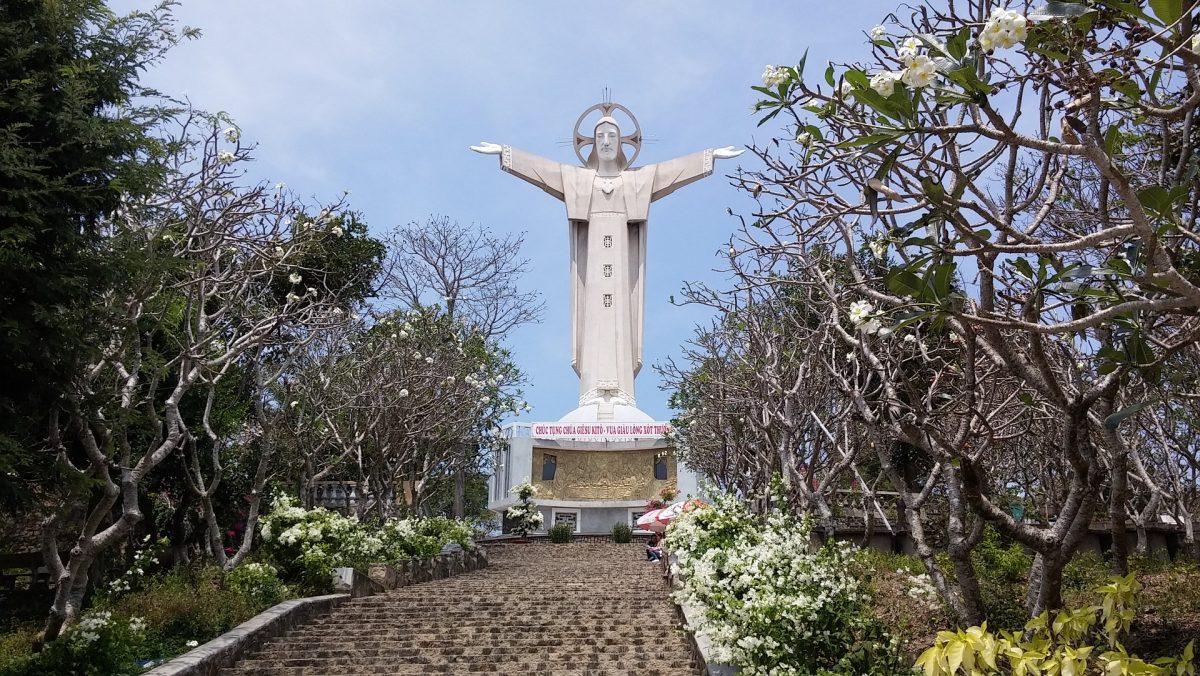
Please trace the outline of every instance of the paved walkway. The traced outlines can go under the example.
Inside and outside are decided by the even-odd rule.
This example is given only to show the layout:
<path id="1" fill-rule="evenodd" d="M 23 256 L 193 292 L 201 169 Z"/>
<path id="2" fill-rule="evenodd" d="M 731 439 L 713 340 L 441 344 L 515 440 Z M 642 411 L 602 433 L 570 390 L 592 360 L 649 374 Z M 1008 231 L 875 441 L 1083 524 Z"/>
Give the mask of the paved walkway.
<path id="1" fill-rule="evenodd" d="M 234 668 L 221 671 L 223 676 L 258 674 L 274 676 L 345 676 L 367 674 L 464 674 L 481 673 L 552 676 L 647 675 L 696 675 L 686 637 L 678 629 L 674 608 L 668 600 L 661 567 L 644 562 L 644 547 L 638 544 L 584 543 L 567 545 L 535 544 L 490 547 L 490 567 L 477 572 L 395 590 L 344 604 L 331 615 L 297 627 L 284 636 L 271 641 Z"/>

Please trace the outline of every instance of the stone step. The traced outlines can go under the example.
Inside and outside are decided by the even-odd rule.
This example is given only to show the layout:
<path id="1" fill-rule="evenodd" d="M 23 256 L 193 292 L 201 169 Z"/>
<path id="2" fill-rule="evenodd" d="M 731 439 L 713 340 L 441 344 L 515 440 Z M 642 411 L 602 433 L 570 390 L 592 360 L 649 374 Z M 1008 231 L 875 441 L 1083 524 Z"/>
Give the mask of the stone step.
<path id="1" fill-rule="evenodd" d="M 494 673 L 515 674 L 547 673 L 552 674 L 569 673 L 592 674 L 608 673 L 617 674 L 677 674 L 696 673 L 692 664 L 680 664 L 664 660 L 625 660 L 620 662 L 599 662 L 587 660 L 568 660 L 558 664 L 544 660 L 532 660 L 520 662 L 481 662 L 475 663 L 455 662 L 405 663 L 386 662 L 358 663 L 325 663 L 281 665 L 276 663 L 248 660 L 231 669 L 221 670 L 221 674 L 229 676 L 254 674 L 261 676 L 313 676 L 320 674 L 343 676 L 374 674 Z"/>
<path id="2" fill-rule="evenodd" d="M 468 637 L 482 640 L 473 640 L 436 638 L 424 639 L 418 637 L 402 640 L 370 640 L 356 641 L 351 645 L 334 642 L 275 643 L 264 646 L 258 654 L 308 655 L 313 654 L 382 654 L 393 653 L 398 655 L 434 651 L 443 654 L 453 654 L 477 651 L 496 653 L 530 651 L 547 651 L 552 649 L 602 653 L 621 653 L 653 649 L 674 638 L 671 634 L 643 636 L 629 636 L 606 638 L 593 637 L 570 640 L 561 644 L 553 644 L 544 639 L 531 638 L 503 639 L 502 644 L 495 636 L 479 637 Z"/>
<path id="3" fill-rule="evenodd" d="M 698 668 L 690 665 L 685 667 L 673 664 L 661 668 L 651 669 L 639 668 L 632 664 L 619 667 L 564 665 L 543 666 L 530 670 L 518 671 L 495 665 L 452 665 L 360 665 L 321 667 L 262 667 L 244 671 L 241 667 L 220 670 L 220 676 L 363 676 L 381 674 L 393 674 L 397 676 L 428 674 L 507 674 L 523 676 L 646 676 L 651 673 L 657 676 L 676 674 L 698 674 Z"/>
<path id="4" fill-rule="evenodd" d="M 337 646 L 300 648 L 292 646 L 278 652 L 288 658 L 323 659 L 344 659 L 351 658 L 361 660 L 378 657 L 406 660 L 431 652 L 444 657 L 490 657 L 495 658 L 512 655 L 535 654 L 553 655 L 612 654 L 627 655 L 640 653 L 656 645 L 655 640 L 636 643 L 626 643 L 609 645 L 594 643 L 583 645 L 575 643 L 526 643 L 518 645 L 474 645 L 446 644 L 427 647 L 380 645 L 370 647 L 357 643 L 353 647 Z M 258 654 L 257 659 L 277 653 L 268 647 Z"/>
<path id="5" fill-rule="evenodd" d="M 349 602 L 330 615 L 301 625 L 282 636 L 269 640 L 233 668 L 220 671 L 225 676 L 365 676 L 369 674 L 500 674 L 516 676 L 697 675 L 687 637 L 677 629 L 678 616 L 668 598 L 661 565 L 647 565 L 641 559 L 642 546 L 583 543 L 550 547 L 502 547 L 489 550 L 490 567 L 476 572 L 399 589 Z"/>

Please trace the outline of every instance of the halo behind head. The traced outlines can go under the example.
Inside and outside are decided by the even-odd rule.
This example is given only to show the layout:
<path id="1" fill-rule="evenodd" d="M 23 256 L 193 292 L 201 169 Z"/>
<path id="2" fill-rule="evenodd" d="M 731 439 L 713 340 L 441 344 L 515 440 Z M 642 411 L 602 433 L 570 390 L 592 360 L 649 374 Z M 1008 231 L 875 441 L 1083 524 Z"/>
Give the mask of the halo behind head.
<path id="1" fill-rule="evenodd" d="M 585 158 L 583 151 L 585 146 L 594 146 L 595 129 L 604 122 L 613 123 L 620 133 L 621 125 L 612 114 L 619 110 L 631 120 L 633 128 L 632 134 L 621 134 L 621 146 L 618 152 L 618 162 L 623 170 L 631 166 L 641 152 L 642 136 L 639 122 L 629 109 L 618 103 L 607 102 L 592 105 L 580 115 L 575 125 L 573 145 L 578 159 L 586 166 L 594 168 L 599 164 L 593 147 Z M 593 126 L 589 135 L 582 134 L 580 127 L 592 111 L 600 111 L 602 116 Z M 624 150 L 624 145 L 631 145 L 634 149 L 632 156 L 627 159 Z"/>

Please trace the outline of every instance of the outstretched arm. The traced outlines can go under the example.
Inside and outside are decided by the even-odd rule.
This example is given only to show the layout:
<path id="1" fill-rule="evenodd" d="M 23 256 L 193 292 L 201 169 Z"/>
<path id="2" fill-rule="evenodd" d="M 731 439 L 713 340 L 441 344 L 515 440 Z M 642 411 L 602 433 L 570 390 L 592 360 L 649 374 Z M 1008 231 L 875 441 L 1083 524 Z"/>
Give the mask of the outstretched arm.
<path id="1" fill-rule="evenodd" d="M 684 186 L 712 174 L 714 160 L 731 158 L 740 155 L 743 151 L 730 146 L 722 148 L 705 150 L 655 165 L 655 177 L 650 201 L 657 200 Z"/>
<path id="2" fill-rule="evenodd" d="M 482 141 L 478 146 L 469 146 L 472 151 L 490 155 L 500 155 L 501 167 L 503 171 L 510 173 L 540 188 L 561 201 L 564 197 L 561 163 L 519 150 L 507 145 L 501 145 Z"/>

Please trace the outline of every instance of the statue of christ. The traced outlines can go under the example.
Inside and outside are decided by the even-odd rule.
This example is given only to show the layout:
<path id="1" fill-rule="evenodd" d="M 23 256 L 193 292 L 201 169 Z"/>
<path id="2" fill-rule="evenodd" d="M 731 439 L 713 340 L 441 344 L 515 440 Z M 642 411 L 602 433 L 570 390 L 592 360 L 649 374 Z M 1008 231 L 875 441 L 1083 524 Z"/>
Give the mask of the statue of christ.
<path id="1" fill-rule="evenodd" d="M 575 125 L 575 149 L 584 166 L 564 164 L 504 145 L 485 142 L 469 147 L 478 153 L 499 155 L 502 170 L 522 178 L 565 203 L 570 231 L 572 310 L 572 366 L 580 380 L 579 406 L 605 402 L 636 406 L 634 380 L 642 366 L 647 217 L 650 203 L 712 173 L 714 159 L 732 158 L 744 152 L 733 147 L 706 150 L 657 164 L 629 167 L 640 151 L 641 135 L 635 118 L 621 104 L 603 103 L 588 108 Z M 595 109 L 603 113 L 589 137 L 581 135 L 579 125 Z M 634 132 L 623 136 L 613 113 L 618 109 L 633 119 Z M 634 156 L 627 161 L 623 146 L 634 145 Z M 580 150 L 591 145 L 591 151 L 585 159 Z"/>

